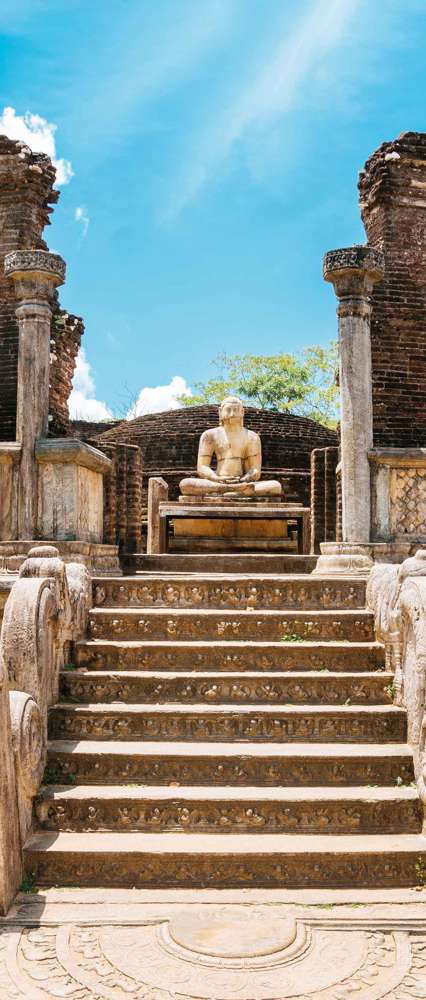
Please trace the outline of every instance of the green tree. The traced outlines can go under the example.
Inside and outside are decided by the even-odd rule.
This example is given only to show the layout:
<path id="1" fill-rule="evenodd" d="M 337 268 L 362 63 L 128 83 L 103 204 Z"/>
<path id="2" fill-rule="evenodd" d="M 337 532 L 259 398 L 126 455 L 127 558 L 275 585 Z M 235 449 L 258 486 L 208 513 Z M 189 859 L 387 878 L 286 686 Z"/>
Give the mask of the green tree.
<path id="1" fill-rule="evenodd" d="M 309 417 L 327 426 L 335 427 L 338 419 L 338 391 L 336 375 L 337 365 L 337 345 L 332 341 L 328 347 L 317 345 L 306 348 L 299 354 L 281 353 L 274 355 L 219 355 L 212 363 L 218 370 L 218 374 L 204 383 L 196 383 L 194 394 L 189 397 L 182 397 L 180 401 L 185 407 L 206 403 L 219 403 L 226 395 L 237 394 L 248 404 L 276 410 L 288 410 L 297 414 Z"/>

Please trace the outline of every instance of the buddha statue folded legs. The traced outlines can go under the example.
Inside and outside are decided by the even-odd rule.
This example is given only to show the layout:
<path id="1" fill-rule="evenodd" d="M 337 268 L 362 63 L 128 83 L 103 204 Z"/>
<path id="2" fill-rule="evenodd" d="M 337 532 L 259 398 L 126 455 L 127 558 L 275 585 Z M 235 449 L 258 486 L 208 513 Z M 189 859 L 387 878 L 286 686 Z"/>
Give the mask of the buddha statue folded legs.
<path id="1" fill-rule="evenodd" d="M 237 397 L 227 397 L 222 403 L 219 411 L 220 425 L 204 432 L 200 439 L 197 466 L 197 477 L 185 478 L 179 483 L 182 496 L 197 496 L 220 495 L 232 497 L 243 496 L 257 498 L 273 496 L 281 497 L 281 484 L 275 480 L 261 481 L 261 442 L 258 434 L 244 427 L 244 410 L 242 402 Z M 212 468 L 213 455 L 216 457 L 216 469 Z"/>

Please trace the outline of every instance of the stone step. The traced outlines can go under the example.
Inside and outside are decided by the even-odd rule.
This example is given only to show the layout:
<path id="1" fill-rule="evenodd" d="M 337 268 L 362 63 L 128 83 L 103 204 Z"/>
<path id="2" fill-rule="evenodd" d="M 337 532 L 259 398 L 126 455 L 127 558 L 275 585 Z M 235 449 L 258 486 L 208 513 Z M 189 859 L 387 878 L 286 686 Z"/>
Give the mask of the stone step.
<path id="1" fill-rule="evenodd" d="M 254 642 L 214 641 L 206 642 L 140 641 L 100 640 L 79 641 L 75 647 L 75 661 L 77 665 L 92 669 L 176 671 L 224 671 L 243 672 L 252 670 L 261 671 L 308 671 L 329 669 L 333 671 L 368 672 L 383 669 L 385 660 L 384 647 L 378 642 L 365 643 L 325 642 Z"/>
<path id="2" fill-rule="evenodd" d="M 318 555 L 311 556 L 295 554 L 239 553 L 226 554 L 222 553 L 210 554 L 173 554 L 147 555 L 143 553 L 125 555 L 125 570 L 129 573 L 146 573 L 183 572 L 200 574 L 213 572 L 228 573 L 255 573 L 264 575 L 272 573 L 279 574 L 310 574 L 317 564 Z"/>
<path id="3" fill-rule="evenodd" d="M 194 705 L 190 709 L 178 703 L 165 706 L 139 704 L 91 705 L 58 704 L 49 711 L 49 732 L 51 738 L 61 739 L 138 740 L 220 741 L 245 740 L 253 742 L 271 740 L 277 743 L 289 741 L 344 742 L 397 742 L 406 740 L 406 712 L 397 706 L 290 706 L 282 707 L 264 706 L 258 707 L 243 705 L 232 707 L 220 705 Z"/>
<path id="4" fill-rule="evenodd" d="M 377 704 L 392 704 L 393 674 L 384 672 L 368 673 L 296 672 L 284 674 L 255 672 L 247 672 L 243 674 L 206 672 L 198 674 L 190 673 L 121 671 L 115 674 L 108 671 L 75 672 L 63 671 L 60 677 L 60 689 L 62 698 L 67 702 L 92 703 L 157 703 L 182 702 L 186 704 L 245 704 L 325 704 L 329 705 L 350 703 L 354 705 Z"/>
<path id="5" fill-rule="evenodd" d="M 367 610 L 314 611 L 307 613 L 303 611 L 278 612 L 274 611 L 215 611 L 200 609 L 196 611 L 184 609 L 136 609 L 112 608 L 108 609 L 92 609 L 89 616 L 89 634 L 91 638 L 127 639 L 210 640 L 288 640 L 296 642 L 300 639 L 323 640 L 371 641 L 375 639 L 373 614 Z"/>
<path id="6" fill-rule="evenodd" d="M 99 833 L 92 837 L 82 833 L 42 832 L 30 837 L 24 849 L 25 868 L 39 885 L 158 888 L 237 887 L 315 888 L 324 887 L 405 887 L 418 885 L 420 867 L 426 865 L 426 838 L 418 834 L 346 835 L 237 834 L 200 834 L 170 833 L 166 836 L 153 833 Z"/>
<path id="7" fill-rule="evenodd" d="M 76 741 L 52 740 L 49 744 L 45 781 L 54 784 L 133 784 L 178 786 L 182 785 L 229 786 L 337 786 L 394 786 L 409 785 L 414 779 L 412 749 L 404 743 L 364 744 L 305 743 L 291 744 L 248 743 L 128 742 L 117 740 L 111 743 L 87 740 Z"/>
<path id="8" fill-rule="evenodd" d="M 238 610 L 255 609 L 266 610 L 301 609 L 305 610 L 350 609 L 365 608 L 366 580 L 350 578 L 320 578 L 315 576 L 247 575 L 234 573 L 226 575 L 217 572 L 198 576 L 182 573 L 177 574 L 123 577 L 95 578 L 93 582 L 93 601 L 95 607 L 112 607 L 141 608 L 160 607 L 178 609 L 225 609 Z"/>
<path id="9" fill-rule="evenodd" d="M 45 830 L 85 832 L 113 831 L 227 833 L 326 833 L 420 833 L 422 829 L 422 810 L 417 790 L 409 787 L 391 788 L 344 787 L 339 789 L 324 787 L 310 789 L 294 788 L 185 788 L 104 786 L 94 790 L 91 786 L 68 787 L 46 786 L 36 801 L 36 814 L 40 827 Z"/>

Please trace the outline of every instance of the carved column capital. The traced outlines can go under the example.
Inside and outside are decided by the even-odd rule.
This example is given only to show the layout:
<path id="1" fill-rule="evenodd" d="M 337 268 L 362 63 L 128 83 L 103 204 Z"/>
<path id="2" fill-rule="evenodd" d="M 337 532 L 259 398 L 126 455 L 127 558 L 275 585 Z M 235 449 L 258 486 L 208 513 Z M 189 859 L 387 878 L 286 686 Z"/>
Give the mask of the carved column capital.
<path id="1" fill-rule="evenodd" d="M 371 310 L 371 294 L 374 284 L 382 280 L 384 276 L 384 257 L 382 252 L 371 247 L 362 245 L 355 245 L 348 248 L 343 248 L 327 252 L 324 257 L 323 266 L 323 279 L 333 284 L 334 290 L 339 302 L 337 310 L 339 317 L 350 316 L 359 316 L 363 318 L 369 318 Z"/>
<path id="2" fill-rule="evenodd" d="M 40 250 L 19 250 L 5 255 L 4 270 L 6 276 L 12 278 L 16 297 L 19 303 L 17 310 L 17 317 L 28 315 L 28 310 L 33 314 L 37 313 L 37 307 L 43 311 L 47 306 L 50 310 L 55 288 L 64 283 L 66 267 L 65 262 L 59 255 Z"/>

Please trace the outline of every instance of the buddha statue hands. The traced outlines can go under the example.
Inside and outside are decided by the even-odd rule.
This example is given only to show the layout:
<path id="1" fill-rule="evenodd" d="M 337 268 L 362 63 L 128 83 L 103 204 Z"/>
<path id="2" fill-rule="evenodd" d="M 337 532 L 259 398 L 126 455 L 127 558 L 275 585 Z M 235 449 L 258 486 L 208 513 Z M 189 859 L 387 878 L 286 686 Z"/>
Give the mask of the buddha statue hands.
<path id="1" fill-rule="evenodd" d="M 184 479 L 179 483 L 182 496 L 195 496 L 222 495 L 226 497 L 251 496 L 256 497 L 281 495 L 281 484 L 276 480 L 260 481 L 262 456 L 259 434 L 244 427 L 244 406 L 239 398 L 230 396 L 224 399 L 219 408 L 220 425 L 206 431 L 201 435 L 198 454 L 197 471 L 198 478 L 194 477 Z M 214 454 L 216 458 L 216 469 L 211 468 Z"/>

